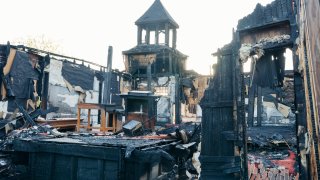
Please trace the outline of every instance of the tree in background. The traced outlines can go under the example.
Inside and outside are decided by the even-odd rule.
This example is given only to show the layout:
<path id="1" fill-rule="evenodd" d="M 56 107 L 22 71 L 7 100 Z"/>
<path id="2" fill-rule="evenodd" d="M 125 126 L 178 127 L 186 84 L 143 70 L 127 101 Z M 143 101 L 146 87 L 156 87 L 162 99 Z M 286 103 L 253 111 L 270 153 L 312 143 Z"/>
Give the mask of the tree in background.
<path id="1" fill-rule="evenodd" d="M 62 54 L 60 45 L 55 42 L 51 39 L 42 34 L 42 35 L 33 36 L 29 36 L 26 38 L 21 38 L 14 40 L 11 42 L 9 42 L 13 45 L 22 45 L 33 48 L 50 52 L 55 53 Z"/>

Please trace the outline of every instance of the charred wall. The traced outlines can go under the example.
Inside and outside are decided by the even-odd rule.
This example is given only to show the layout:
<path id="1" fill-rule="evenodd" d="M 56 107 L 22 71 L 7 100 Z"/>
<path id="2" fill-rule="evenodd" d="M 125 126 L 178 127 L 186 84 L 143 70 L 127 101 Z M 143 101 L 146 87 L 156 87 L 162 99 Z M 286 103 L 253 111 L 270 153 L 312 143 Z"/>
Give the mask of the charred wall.
<path id="1" fill-rule="evenodd" d="M 304 106 L 306 114 L 306 130 L 305 134 L 308 139 L 311 139 L 310 144 L 306 145 L 305 144 L 305 148 L 310 151 L 309 157 L 310 159 L 306 163 L 309 168 L 308 170 L 310 174 L 310 176 L 315 178 L 319 177 L 320 168 L 319 147 L 319 128 L 320 92 L 319 88 L 320 84 L 319 76 L 320 64 L 319 56 L 320 58 L 320 39 L 319 35 L 320 31 L 320 24 L 319 20 L 320 16 L 320 2 L 316 0 L 304 1 L 306 0 L 296 0 L 297 12 L 297 21 L 299 34 L 299 38 L 296 40 L 297 46 L 297 55 L 299 60 L 297 72 L 303 77 L 302 86 L 304 87 L 304 91 L 302 90 L 305 95 L 305 106 Z"/>
<path id="2" fill-rule="evenodd" d="M 257 4 L 256 7 L 252 13 L 245 17 L 239 20 L 237 27 L 238 30 L 245 29 L 250 29 L 256 27 L 263 26 L 271 23 L 283 21 L 288 19 L 291 18 L 293 9 L 293 1 L 289 0 L 276 0 L 269 4 L 265 6 L 265 7 L 260 4 Z"/>
<path id="3" fill-rule="evenodd" d="M 203 112 L 201 133 L 202 137 L 201 144 L 201 153 L 200 157 L 201 167 L 201 178 L 206 179 L 235 179 L 236 177 L 234 173 L 240 171 L 240 162 L 239 158 L 236 154 L 234 142 L 228 140 L 224 134 L 227 131 L 232 131 L 236 128 L 236 124 L 234 122 L 234 93 L 233 89 L 234 85 L 235 61 L 233 54 L 233 48 L 232 43 L 224 47 L 219 53 L 217 67 L 215 75 L 210 82 L 209 86 L 206 90 L 200 104 Z"/>

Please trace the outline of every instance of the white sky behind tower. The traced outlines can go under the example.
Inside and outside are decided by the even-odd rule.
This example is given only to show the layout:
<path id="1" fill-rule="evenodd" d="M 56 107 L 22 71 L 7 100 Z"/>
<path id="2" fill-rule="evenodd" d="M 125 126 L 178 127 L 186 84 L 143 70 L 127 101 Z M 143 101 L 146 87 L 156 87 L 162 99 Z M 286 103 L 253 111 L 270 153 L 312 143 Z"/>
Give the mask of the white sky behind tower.
<path id="1" fill-rule="evenodd" d="M 106 66 L 108 46 L 113 46 L 113 68 L 124 70 L 122 52 L 136 46 L 137 28 L 134 22 L 150 7 L 154 0 L 53 0 L 7 0 L 1 2 L 0 11 L 1 18 L 0 39 L 0 44 L 19 39 L 42 35 L 48 38 L 60 46 L 63 54 L 94 62 Z M 210 74 L 210 65 L 215 61 L 211 54 L 224 45 L 230 42 L 232 38 L 232 28 L 236 28 L 238 20 L 251 13 L 258 2 L 265 6 L 273 0 L 224 0 L 220 1 L 212 0 L 161 0 L 163 5 L 179 25 L 177 32 L 177 49 L 183 53 L 189 56 L 187 66 L 188 69 L 193 69 L 201 74 Z"/>

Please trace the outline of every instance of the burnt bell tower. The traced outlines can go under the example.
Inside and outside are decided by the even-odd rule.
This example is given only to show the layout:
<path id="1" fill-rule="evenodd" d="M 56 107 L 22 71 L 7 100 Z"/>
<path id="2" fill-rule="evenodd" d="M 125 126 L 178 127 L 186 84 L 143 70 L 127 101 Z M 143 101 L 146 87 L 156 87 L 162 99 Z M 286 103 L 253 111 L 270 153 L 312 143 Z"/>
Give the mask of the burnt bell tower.
<path id="1" fill-rule="evenodd" d="M 155 1 L 152 5 L 135 23 L 136 24 L 138 28 L 137 37 L 137 45 L 144 44 L 142 43 L 149 44 L 154 44 L 158 45 L 159 44 L 166 45 L 175 49 L 176 47 L 177 33 L 176 29 L 180 27 L 179 26 L 166 10 L 162 4 L 160 0 L 155 0 Z M 172 34 L 172 39 L 170 44 L 170 42 L 170 34 Z M 155 37 L 151 37 L 152 34 Z M 154 40 L 153 42 L 151 41 Z"/>
<path id="2" fill-rule="evenodd" d="M 137 45 L 129 50 L 123 52 L 125 60 L 125 68 L 127 73 L 131 74 L 132 78 L 131 86 L 131 90 L 146 91 L 152 92 L 156 95 L 161 95 L 161 97 L 157 107 L 157 123 L 180 123 L 180 99 L 181 94 L 179 90 L 180 88 L 180 78 L 184 77 L 186 70 L 186 64 L 187 56 L 180 52 L 176 49 L 177 35 L 177 29 L 179 26 L 164 7 L 160 0 L 156 0 L 149 8 L 135 23 L 137 27 Z"/>

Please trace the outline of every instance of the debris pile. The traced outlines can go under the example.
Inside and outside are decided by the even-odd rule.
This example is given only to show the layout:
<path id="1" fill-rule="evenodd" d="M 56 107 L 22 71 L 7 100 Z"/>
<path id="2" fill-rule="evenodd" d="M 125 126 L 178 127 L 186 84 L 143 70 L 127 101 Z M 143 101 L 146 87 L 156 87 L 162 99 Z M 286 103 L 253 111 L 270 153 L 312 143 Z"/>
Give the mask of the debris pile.
<path id="1" fill-rule="evenodd" d="M 290 150 L 284 150 L 280 151 L 275 151 L 269 152 L 265 151 L 259 152 L 252 152 L 248 154 L 248 163 L 249 175 L 250 179 L 288 179 L 292 180 L 295 179 L 299 179 L 299 173 L 297 159 L 297 153 Z"/>

